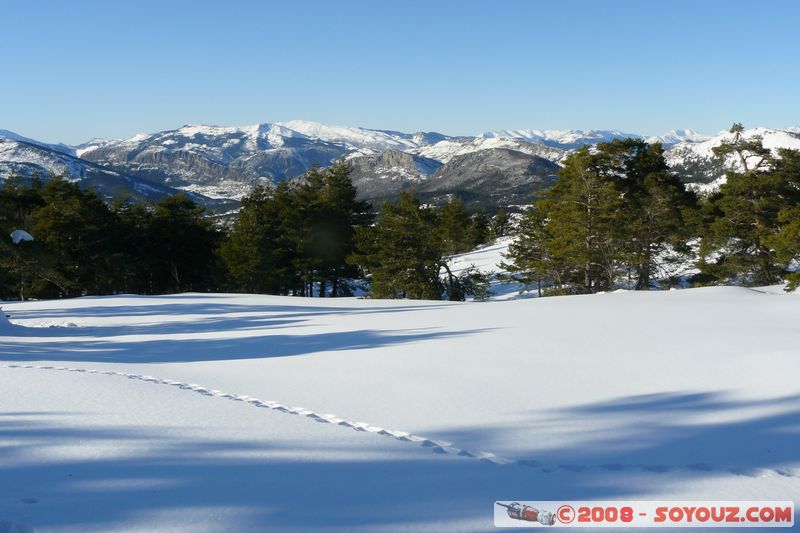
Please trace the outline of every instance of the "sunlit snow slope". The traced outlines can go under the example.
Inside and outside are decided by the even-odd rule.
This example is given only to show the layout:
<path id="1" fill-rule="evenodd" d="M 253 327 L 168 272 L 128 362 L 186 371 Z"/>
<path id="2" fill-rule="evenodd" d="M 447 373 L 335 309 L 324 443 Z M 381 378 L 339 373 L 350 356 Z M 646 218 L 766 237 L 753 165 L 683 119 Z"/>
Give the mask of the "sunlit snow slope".
<path id="1" fill-rule="evenodd" d="M 476 303 L 455 303 L 186 294 L 161 297 L 115 297 L 3 304 L 12 321 L 0 333 L 0 520 L 45 531 L 293 531 L 491 531 L 495 499 L 768 499 L 800 501 L 800 358 L 800 296 L 779 290 L 719 287 L 665 292 L 623 293 Z"/>

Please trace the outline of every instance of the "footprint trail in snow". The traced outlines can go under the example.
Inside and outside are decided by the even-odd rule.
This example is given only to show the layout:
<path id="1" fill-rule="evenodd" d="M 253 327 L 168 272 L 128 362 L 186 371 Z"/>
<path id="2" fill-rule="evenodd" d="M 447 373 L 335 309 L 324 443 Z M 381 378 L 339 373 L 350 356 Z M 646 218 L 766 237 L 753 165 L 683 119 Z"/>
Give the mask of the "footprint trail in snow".
<path id="1" fill-rule="evenodd" d="M 176 387 L 203 395 L 247 403 L 259 408 L 263 408 L 313 419 L 318 422 L 332 424 L 358 431 L 371 433 L 413 443 L 430 448 L 436 453 L 460 456 L 499 465 L 515 465 L 546 473 L 559 471 L 568 472 L 604 471 L 608 472 L 635 471 L 651 473 L 663 473 L 679 471 L 710 472 L 725 473 L 750 477 L 766 477 L 771 476 L 800 477 L 800 467 L 772 468 L 751 468 L 745 467 L 729 468 L 706 463 L 701 463 L 682 466 L 660 465 L 627 465 L 618 463 L 597 465 L 567 464 L 545 464 L 538 461 L 526 459 L 516 460 L 501 457 L 491 452 L 467 450 L 456 447 L 450 442 L 428 438 L 403 431 L 386 429 L 363 422 L 347 420 L 332 414 L 323 414 L 301 407 L 288 406 L 275 401 L 259 399 L 244 395 L 233 394 L 193 384 L 145 375 L 105 370 L 89 369 L 42 365 L 4 364 L 0 368 L 52 370 L 125 377 L 129 379 Z"/>

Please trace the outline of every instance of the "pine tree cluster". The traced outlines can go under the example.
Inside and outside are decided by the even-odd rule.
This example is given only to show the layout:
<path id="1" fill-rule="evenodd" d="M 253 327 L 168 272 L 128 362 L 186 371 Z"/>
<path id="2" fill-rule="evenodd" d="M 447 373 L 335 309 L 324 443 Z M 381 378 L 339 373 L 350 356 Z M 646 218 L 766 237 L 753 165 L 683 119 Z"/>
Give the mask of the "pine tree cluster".
<path id="1" fill-rule="evenodd" d="M 155 294 L 188 291 L 213 290 L 216 265 L 214 255 L 221 236 L 198 206 L 184 195 L 166 197 L 153 206 L 119 202 L 109 205 L 98 194 L 60 178 L 53 178 L 45 184 L 37 180 L 8 179 L 0 192 L 0 298 L 50 298 L 121 293 Z M 24 229 L 34 236 L 34 240 L 14 244 L 8 235 L 16 229 Z"/>
<path id="2" fill-rule="evenodd" d="M 187 195 L 165 197 L 152 206 L 124 202 L 108 203 L 94 192 L 57 177 L 44 184 L 40 180 L 8 179 L 0 192 L 0 299 L 51 298 L 123 293 L 158 294 L 188 291 L 227 291 L 302 296 L 347 296 L 372 282 L 372 293 L 384 297 L 464 299 L 468 292 L 485 297 L 487 288 L 481 285 L 482 275 L 474 270 L 440 279 L 440 271 L 447 271 L 446 255 L 467 251 L 486 240 L 489 223 L 484 213 L 469 213 L 458 198 L 445 203 L 443 207 L 422 206 L 412 193 L 404 194 L 397 203 L 383 204 L 377 221 L 372 206 L 357 199 L 347 164 L 341 164 L 322 170 L 313 167 L 301 180 L 283 182 L 275 187 L 258 187 L 242 200 L 242 208 L 231 228 L 216 224 Z M 13 244 L 9 234 L 20 228 L 34 235 L 34 240 Z"/>
<path id="3" fill-rule="evenodd" d="M 732 138 L 713 150 L 719 159 L 736 158 L 738 170 L 727 172 L 727 182 L 715 193 L 704 198 L 687 189 L 678 175 L 668 169 L 661 146 L 635 139 L 617 140 L 578 150 L 566 157 L 556 185 L 523 213 L 517 228 L 518 239 L 511 244 L 503 266 L 508 273 L 504 280 L 536 288 L 540 294 L 581 294 L 612 290 L 620 287 L 641 290 L 672 286 L 681 281 L 670 275 L 676 265 L 694 264 L 698 272 L 682 280 L 693 285 L 718 284 L 765 285 L 789 280 L 788 291 L 800 284 L 797 268 L 800 254 L 800 151 L 781 150 L 776 158 L 757 135 L 744 140 L 740 123 L 731 127 Z"/>

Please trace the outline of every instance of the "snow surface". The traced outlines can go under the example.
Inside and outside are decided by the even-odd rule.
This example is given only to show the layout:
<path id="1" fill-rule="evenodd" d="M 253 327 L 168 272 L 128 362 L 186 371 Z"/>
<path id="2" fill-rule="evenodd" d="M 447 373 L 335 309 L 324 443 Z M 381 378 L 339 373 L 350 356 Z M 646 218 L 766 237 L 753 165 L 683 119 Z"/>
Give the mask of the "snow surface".
<path id="1" fill-rule="evenodd" d="M 504 257 L 508 252 L 509 245 L 514 241 L 515 237 L 508 236 L 500 238 L 486 245 L 480 246 L 474 250 L 465 253 L 454 255 L 449 258 L 448 265 L 452 273 L 457 276 L 468 268 L 473 267 L 488 275 L 490 279 L 491 300 L 502 300 L 535 297 L 535 287 L 532 292 L 520 283 L 502 283 L 497 276 L 508 273 L 500 264 L 505 261 Z"/>
<path id="2" fill-rule="evenodd" d="M 614 130 L 548 130 L 524 129 L 522 130 L 503 130 L 486 132 L 480 135 L 484 138 L 500 138 L 521 139 L 526 141 L 538 143 L 563 149 L 575 148 L 580 145 L 591 145 L 616 139 L 632 138 L 641 137 L 640 135 Z"/>
<path id="3" fill-rule="evenodd" d="M 554 162 L 561 162 L 567 155 L 565 151 L 536 142 L 514 138 L 498 136 L 486 138 L 480 137 L 468 139 L 448 139 L 440 141 L 434 144 L 421 147 L 412 151 L 417 155 L 436 160 L 443 163 L 447 163 L 456 156 L 492 149 L 505 148 L 536 156 L 543 157 Z"/>
<path id="4" fill-rule="evenodd" d="M 39 531 L 323 531 L 491 531 L 495 499 L 768 499 L 800 501 L 800 359 L 800 295 L 783 293 L 779 287 L 756 289 L 717 287 L 663 292 L 635 292 L 478 303 L 293 298 L 272 296 L 183 294 L 159 297 L 124 296 L 3 304 L 16 327 L 0 336 L 0 520 L 29 525 Z M 75 327 L 32 327 L 71 322 Z"/>
<path id="5" fill-rule="evenodd" d="M 29 233 L 24 230 L 18 230 L 13 231 L 10 235 L 11 239 L 14 244 L 18 244 L 24 241 L 34 241 L 34 239 Z"/>
<path id="6" fill-rule="evenodd" d="M 328 125 L 310 121 L 298 120 L 294 120 L 277 124 L 294 131 L 299 132 L 308 137 L 334 143 L 342 144 L 350 148 L 355 149 L 379 152 L 388 149 L 406 151 L 411 148 L 416 148 L 419 144 L 408 134 L 402 134 L 398 132 L 388 132 L 357 127 Z"/>
<path id="7" fill-rule="evenodd" d="M 23 174 L 17 168 L 25 167 L 41 169 L 44 174 L 63 175 L 69 180 L 74 181 L 84 175 L 84 170 L 80 160 L 69 157 L 64 152 L 52 152 L 40 149 L 41 143 L 37 144 L 0 138 L 0 171 L 5 167 L 15 170 L 9 174 Z"/>
<path id="8" fill-rule="evenodd" d="M 76 155 L 73 148 L 64 144 L 52 144 L 46 143 L 20 135 L 14 132 L 0 128 L 0 138 L 32 144 L 58 151 L 70 155 Z"/>
<path id="9" fill-rule="evenodd" d="M 673 129 L 661 135 L 648 137 L 645 141 L 651 144 L 658 142 L 665 146 L 670 146 L 684 142 L 702 142 L 710 139 L 710 136 L 690 129 Z"/>

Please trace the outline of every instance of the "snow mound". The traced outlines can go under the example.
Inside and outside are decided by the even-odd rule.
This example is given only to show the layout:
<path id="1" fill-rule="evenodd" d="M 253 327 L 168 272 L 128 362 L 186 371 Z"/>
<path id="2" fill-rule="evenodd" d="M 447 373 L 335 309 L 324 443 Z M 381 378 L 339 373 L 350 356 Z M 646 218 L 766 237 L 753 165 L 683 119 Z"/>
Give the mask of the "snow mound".
<path id="1" fill-rule="evenodd" d="M 18 244 L 21 242 L 25 241 L 27 242 L 34 241 L 34 238 L 27 232 L 23 230 L 16 230 L 11 233 L 11 238 L 13 243 Z"/>
<path id="2" fill-rule="evenodd" d="M 10 331 L 13 327 L 13 326 L 8 319 L 6 313 L 0 307 L 0 332 L 6 331 Z"/>

